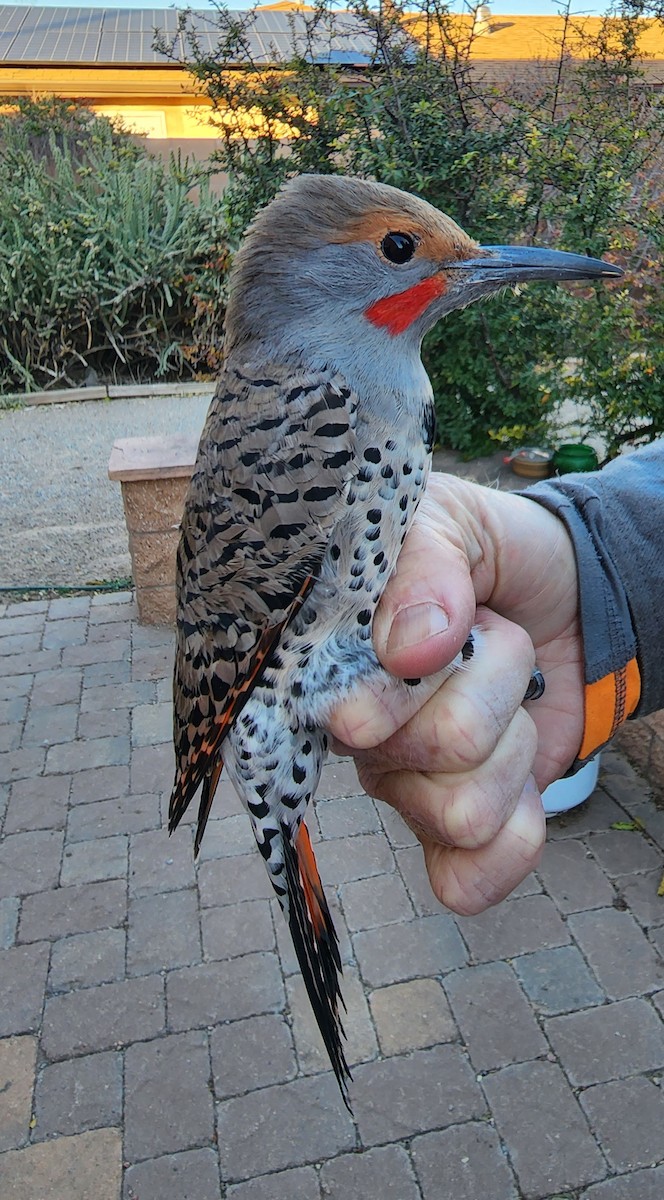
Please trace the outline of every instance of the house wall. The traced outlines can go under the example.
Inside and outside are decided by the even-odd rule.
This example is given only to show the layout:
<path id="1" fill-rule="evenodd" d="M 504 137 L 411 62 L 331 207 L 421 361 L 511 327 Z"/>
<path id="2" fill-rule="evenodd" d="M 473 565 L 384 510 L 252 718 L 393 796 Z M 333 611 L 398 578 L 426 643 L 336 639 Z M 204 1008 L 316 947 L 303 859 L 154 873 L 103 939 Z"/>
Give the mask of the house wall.
<path id="1" fill-rule="evenodd" d="M 0 107 L 12 97 L 55 95 L 79 101 L 101 115 L 120 119 L 128 130 L 148 139 L 151 149 L 166 156 L 173 151 L 180 151 L 200 160 L 206 159 L 216 147 L 217 137 L 211 120 L 212 106 L 207 97 L 193 92 L 190 74 L 179 68 L 168 69 L 145 66 L 130 69 L 105 67 L 71 68 L 4 67 L 0 65 Z M 252 134 L 261 124 L 261 113 L 257 110 L 247 113 L 247 130 Z M 291 133 L 285 124 L 277 133 L 286 140 Z"/>
<path id="2" fill-rule="evenodd" d="M 128 128 L 152 140 L 167 141 L 175 145 L 214 141 L 214 133 L 208 121 L 210 105 L 207 99 L 194 93 L 188 73 L 180 68 L 139 67 L 135 68 L 90 67 L 76 68 L 15 66 L 0 66 L 0 97 L 49 95 L 53 94 L 87 103 L 99 114 L 120 118 Z"/>

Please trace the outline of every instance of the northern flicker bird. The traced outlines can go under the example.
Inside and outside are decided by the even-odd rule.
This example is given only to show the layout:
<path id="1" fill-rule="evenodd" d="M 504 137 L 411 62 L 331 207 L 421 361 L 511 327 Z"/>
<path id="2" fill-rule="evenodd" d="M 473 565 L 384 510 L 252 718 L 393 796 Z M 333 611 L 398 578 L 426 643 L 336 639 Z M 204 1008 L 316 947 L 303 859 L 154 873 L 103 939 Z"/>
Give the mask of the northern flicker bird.
<path id="1" fill-rule="evenodd" d="M 255 219 L 235 259 L 230 281 L 223 370 L 208 414 L 186 503 L 178 559 L 177 647 L 174 684 L 176 771 L 168 828 L 174 830 L 198 789 L 202 787 L 195 844 L 197 854 L 224 763 L 250 818 L 270 879 L 290 928 L 309 998 L 346 1104 L 349 1073 L 342 1040 L 339 950 L 304 818 L 326 756 L 328 714 L 362 680 L 389 680 L 371 648 L 372 618 L 426 484 L 436 425 L 432 389 L 419 355 L 423 335 L 446 314 L 518 281 L 603 278 L 622 272 L 596 259 L 527 247 L 480 247 L 455 222 L 422 200 L 390 187 L 352 178 L 308 175 L 291 180 Z M 404 689 L 414 712 L 440 684 L 439 676 L 423 681 L 389 682 Z"/>

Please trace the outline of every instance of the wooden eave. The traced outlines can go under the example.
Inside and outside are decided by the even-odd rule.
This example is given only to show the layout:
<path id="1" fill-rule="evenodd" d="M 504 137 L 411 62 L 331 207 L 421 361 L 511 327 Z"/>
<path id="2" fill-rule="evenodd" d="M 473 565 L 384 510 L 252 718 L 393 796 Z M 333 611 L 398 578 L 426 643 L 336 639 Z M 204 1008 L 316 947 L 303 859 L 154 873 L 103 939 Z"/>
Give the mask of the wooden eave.
<path id="1" fill-rule="evenodd" d="M 7 96 L 40 93 L 115 99 L 132 96 L 145 97 L 175 97 L 204 105 L 208 103 L 205 97 L 196 93 L 190 73 L 177 65 L 152 67 L 141 65 L 120 67 L 116 65 L 54 66 L 41 64 L 15 63 L 11 65 L 0 65 L 0 95 Z"/>

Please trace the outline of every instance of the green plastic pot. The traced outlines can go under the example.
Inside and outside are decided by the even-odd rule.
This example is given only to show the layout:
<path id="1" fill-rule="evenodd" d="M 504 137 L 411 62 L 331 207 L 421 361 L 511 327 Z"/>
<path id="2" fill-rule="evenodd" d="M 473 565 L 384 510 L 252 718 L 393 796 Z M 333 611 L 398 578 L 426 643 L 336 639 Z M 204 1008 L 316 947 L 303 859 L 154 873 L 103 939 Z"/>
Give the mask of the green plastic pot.
<path id="1" fill-rule="evenodd" d="M 554 468 L 558 474 L 562 474 L 597 470 L 599 465 L 597 455 L 594 449 L 590 446 L 582 444 L 567 444 L 561 446 L 555 453 L 553 461 Z"/>

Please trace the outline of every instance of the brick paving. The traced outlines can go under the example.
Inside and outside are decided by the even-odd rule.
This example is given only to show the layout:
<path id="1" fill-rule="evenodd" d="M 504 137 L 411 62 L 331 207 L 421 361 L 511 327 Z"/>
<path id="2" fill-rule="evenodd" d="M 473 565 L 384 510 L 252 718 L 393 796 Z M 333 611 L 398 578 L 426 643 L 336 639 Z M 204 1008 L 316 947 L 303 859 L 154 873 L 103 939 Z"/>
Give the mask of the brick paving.
<path id="1" fill-rule="evenodd" d="M 199 864 L 193 863 L 191 822 L 169 840 L 163 828 L 170 780 L 169 709 L 171 634 L 138 626 L 130 593 L 17 604 L 0 609 L 0 1191 L 1 1200 L 538 1200 L 661 1200 L 664 1185 L 664 898 L 657 896 L 664 846 L 664 810 L 618 752 L 605 753 L 599 788 L 589 804 L 551 823 L 543 865 L 501 906 L 477 918 L 454 919 L 428 891 L 418 846 L 394 812 L 362 796 L 351 764 L 333 761 L 325 768 L 312 830 L 342 941 L 354 1117 L 344 1110 L 319 1041 L 290 944 L 232 789 L 222 782 Z M 631 829 L 612 828 L 635 817 L 642 823 Z"/>

